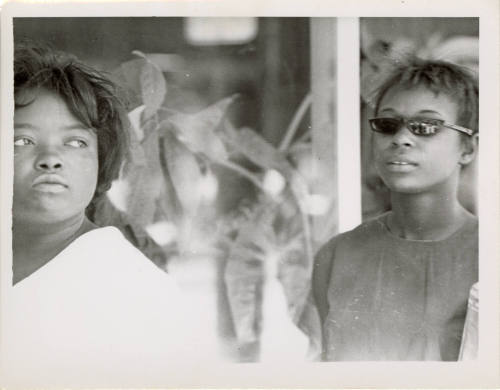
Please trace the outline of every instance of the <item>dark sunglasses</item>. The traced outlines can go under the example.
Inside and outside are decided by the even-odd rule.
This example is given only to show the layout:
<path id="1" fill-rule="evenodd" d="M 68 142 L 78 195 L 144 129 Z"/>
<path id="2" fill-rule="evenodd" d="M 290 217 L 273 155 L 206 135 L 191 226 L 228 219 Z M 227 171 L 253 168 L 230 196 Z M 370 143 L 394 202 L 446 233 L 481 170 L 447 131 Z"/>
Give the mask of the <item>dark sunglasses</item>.
<path id="1" fill-rule="evenodd" d="M 388 135 L 395 135 L 403 125 L 412 133 L 419 136 L 431 136 L 435 134 L 444 127 L 459 131 L 472 136 L 474 132 L 473 130 L 457 125 L 447 123 L 443 120 L 437 119 L 416 119 L 394 118 L 374 118 L 369 120 L 371 129 L 376 132 Z"/>

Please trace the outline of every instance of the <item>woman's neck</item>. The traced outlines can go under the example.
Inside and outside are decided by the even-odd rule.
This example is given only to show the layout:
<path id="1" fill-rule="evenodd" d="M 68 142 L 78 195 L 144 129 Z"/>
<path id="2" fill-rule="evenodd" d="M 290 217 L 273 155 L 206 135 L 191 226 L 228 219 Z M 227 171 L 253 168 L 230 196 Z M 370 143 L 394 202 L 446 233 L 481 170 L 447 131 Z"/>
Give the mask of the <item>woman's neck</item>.
<path id="1" fill-rule="evenodd" d="M 466 218 L 469 213 L 460 204 L 457 199 L 456 195 L 448 194 L 425 193 L 419 194 L 411 194 L 391 193 L 392 212 L 389 216 L 387 223 L 389 228 L 392 233 L 402 238 L 414 240 L 441 240 L 450 236 L 462 226 Z"/>
<path id="2" fill-rule="evenodd" d="M 83 215 L 79 215 L 66 220 L 51 224 L 22 223 L 14 219 L 13 224 L 13 270 L 14 276 L 13 280 L 14 284 L 27 277 L 47 263 L 63 250 L 73 241 L 81 235 L 97 227 Z"/>

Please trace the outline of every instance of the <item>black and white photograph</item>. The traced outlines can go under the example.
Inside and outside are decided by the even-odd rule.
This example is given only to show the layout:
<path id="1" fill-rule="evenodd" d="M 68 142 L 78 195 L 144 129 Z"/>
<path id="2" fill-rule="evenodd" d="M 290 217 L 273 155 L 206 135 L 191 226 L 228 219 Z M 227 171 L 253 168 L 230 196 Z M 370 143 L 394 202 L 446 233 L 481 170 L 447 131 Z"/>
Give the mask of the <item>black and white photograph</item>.
<path id="1" fill-rule="evenodd" d="M 495 387 L 500 385 L 499 352 L 499 94 L 498 5 L 493 1 L 466 2 L 454 9 L 388 0 L 378 7 L 358 1 L 349 8 L 335 1 L 321 9 L 297 0 L 286 11 L 275 0 L 260 8 L 246 3 L 239 8 L 229 1 L 211 2 L 22 4 L 8 3 L 2 7 L 1 204 L 0 386 L 8 388 L 124 388 L 141 387 L 190 388 Z"/>

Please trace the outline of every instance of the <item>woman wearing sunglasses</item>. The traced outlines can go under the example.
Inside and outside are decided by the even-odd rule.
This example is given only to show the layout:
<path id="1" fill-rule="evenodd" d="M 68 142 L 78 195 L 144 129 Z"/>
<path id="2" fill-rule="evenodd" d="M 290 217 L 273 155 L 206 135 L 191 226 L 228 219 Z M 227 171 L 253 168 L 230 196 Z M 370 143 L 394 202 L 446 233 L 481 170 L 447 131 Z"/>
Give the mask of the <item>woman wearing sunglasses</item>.
<path id="1" fill-rule="evenodd" d="M 444 62 L 413 59 L 410 64 L 396 69 L 379 89 L 375 99 L 375 117 L 369 121 L 373 136 L 374 162 L 378 172 L 391 193 L 391 211 L 331 240 L 317 254 L 313 278 L 313 292 L 323 323 L 323 359 L 330 360 L 458 360 L 469 292 L 478 277 L 478 221 L 458 202 L 457 195 L 461 169 L 475 158 L 478 142 L 478 88 L 476 79 L 463 68 Z"/>

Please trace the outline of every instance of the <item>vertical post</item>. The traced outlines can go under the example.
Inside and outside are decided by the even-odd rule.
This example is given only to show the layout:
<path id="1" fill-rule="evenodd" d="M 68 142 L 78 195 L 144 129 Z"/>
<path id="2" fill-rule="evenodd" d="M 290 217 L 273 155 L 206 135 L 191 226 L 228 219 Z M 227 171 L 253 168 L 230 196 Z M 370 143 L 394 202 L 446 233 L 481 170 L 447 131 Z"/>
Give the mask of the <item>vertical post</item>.
<path id="1" fill-rule="evenodd" d="M 313 239 L 316 246 L 321 244 L 338 231 L 338 203 L 337 199 L 338 189 L 337 160 L 337 128 L 336 124 L 337 110 L 337 59 L 336 55 L 337 49 L 337 20 L 333 18 L 311 18 L 311 83 L 312 103 L 311 114 L 313 155 L 314 161 L 314 174 L 315 180 L 311 191 L 329 201 L 329 209 L 325 214 L 313 217 Z"/>
<path id="2" fill-rule="evenodd" d="M 333 235 L 353 228 L 361 222 L 361 181 L 360 110 L 359 64 L 359 18 L 311 18 L 311 59 L 312 115 L 313 153 L 316 163 L 316 181 L 313 189 L 314 193 L 325 197 L 330 203 L 328 213 L 315 217 L 313 223 L 313 235 L 316 244 L 320 244 Z"/>
<path id="3" fill-rule="evenodd" d="M 261 35 L 265 41 L 262 43 L 264 48 L 264 74 L 261 111 L 262 113 L 262 134 L 267 141 L 276 144 L 282 135 L 277 130 L 284 126 L 281 123 L 280 113 L 275 109 L 279 106 L 281 97 L 280 90 L 281 90 L 280 79 L 281 54 L 282 50 L 280 38 L 283 27 L 281 22 L 275 18 L 261 18 L 260 27 L 261 31 Z"/>
<path id="4" fill-rule="evenodd" d="M 361 130 L 360 121 L 360 41 L 359 18 L 337 18 L 337 91 L 338 95 L 337 106 L 337 152 L 338 205 L 338 233 L 349 230 L 357 226 L 361 221 L 362 214 L 361 207 L 361 145 L 360 134 Z"/>

